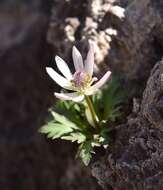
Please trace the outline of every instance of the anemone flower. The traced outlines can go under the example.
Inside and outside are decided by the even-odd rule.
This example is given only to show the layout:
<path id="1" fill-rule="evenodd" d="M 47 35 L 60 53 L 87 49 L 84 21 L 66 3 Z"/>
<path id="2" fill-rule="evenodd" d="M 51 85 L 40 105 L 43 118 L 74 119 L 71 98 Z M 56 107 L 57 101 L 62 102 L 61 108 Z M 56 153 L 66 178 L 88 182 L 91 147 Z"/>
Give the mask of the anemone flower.
<path id="1" fill-rule="evenodd" d="M 94 46 L 93 42 L 89 41 L 89 45 L 90 47 L 86 59 L 83 65 L 83 61 L 82 57 L 80 53 L 75 46 L 73 46 L 72 53 L 73 60 L 75 69 L 75 73 L 73 75 L 71 72 L 69 68 L 63 59 L 58 56 L 54 57 L 59 71 L 64 75 L 62 76 L 56 72 L 56 71 L 49 67 L 46 67 L 46 71 L 55 82 L 63 88 L 72 92 L 66 93 L 55 93 L 55 96 L 60 99 L 65 100 L 71 100 L 75 102 L 79 102 L 83 100 L 85 96 L 89 96 L 95 94 L 104 84 L 108 79 L 110 76 L 111 72 L 107 71 L 105 74 L 99 81 L 95 83 L 95 81 L 97 81 L 97 78 L 92 76 L 93 75 L 94 55 Z"/>

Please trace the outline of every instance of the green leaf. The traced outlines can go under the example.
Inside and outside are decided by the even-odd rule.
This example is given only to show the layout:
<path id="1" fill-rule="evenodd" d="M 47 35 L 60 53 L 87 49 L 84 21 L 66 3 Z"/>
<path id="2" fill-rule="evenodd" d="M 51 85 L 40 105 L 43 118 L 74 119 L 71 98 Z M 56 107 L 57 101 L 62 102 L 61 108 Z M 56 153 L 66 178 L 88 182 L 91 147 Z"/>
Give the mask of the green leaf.
<path id="1" fill-rule="evenodd" d="M 121 114 L 120 110 L 121 106 L 122 105 L 126 102 L 127 98 L 127 95 L 125 89 L 121 86 L 120 82 L 117 78 L 113 77 L 112 77 L 111 81 L 109 81 L 108 85 L 106 85 L 102 92 L 102 95 L 100 100 L 98 104 L 99 106 L 102 105 L 103 105 L 102 110 L 104 111 L 100 111 L 103 113 L 100 119 L 108 121 L 108 120 L 115 121 Z"/>
<path id="2" fill-rule="evenodd" d="M 53 111 L 51 113 L 53 116 L 56 122 L 60 123 L 64 125 L 68 126 L 73 129 L 78 129 L 78 126 L 74 123 L 67 119 L 66 117 L 59 114 Z"/>
<path id="3" fill-rule="evenodd" d="M 89 164 L 92 157 L 91 153 L 93 150 L 91 143 L 91 141 L 87 141 L 85 142 L 79 146 L 78 153 L 77 152 L 77 157 L 79 157 L 83 162 L 87 167 L 88 165 Z"/>
<path id="4" fill-rule="evenodd" d="M 72 141 L 73 142 L 77 141 L 78 144 L 82 143 L 86 140 L 86 136 L 83 134 L 79 132 L 72 132 L 74 133 L 70 133 L 70 134 L 66 136 L 62 136 L 61 139 L 66 140 Z"/>
<path id="5" fill-rule="evenodd" d="M 61 100 L 57 101 L 57 105 L 55 106 L 55 110 L 57 110 L 57 112 L 64 114 L 68 119 L 77 125 L 80 130 L 81 130 L 85 129 L 84 130 L 89 127 L 88 123 L 85 118 L 84 116 L 85 110 L 85 106 L 81 103 L 77 104 L 71 101 L 59 101 Z"/>
<path id="6" fill-rule="evenodd" d="M 69 133 L 73 131 L 73 129 L 67 126 L 62 125 L 57 123 L 51 123 L 53 122 L 49 123 L 48 124 L 47 126 L 43 126 L 39 131 L 41 133 L 47 134 L 47 137 L 50 138 L 54 139 L 59 138 L 64 135 Z"/>
<path id="7" fill-rule="evenodd" d="M 62 136 L 70 133 L 79 128 L 78 127 L 75 123 L 74 123 L 69 120 L 65 117 L 53 111 L 51 112 L 53 116 L 54 117 L 52 121 L 48 122 L 47 125 L 42 127 L 39 131 L 42 133 L 47 134 L 47 137 L 50 138 L 54 139 L 62 137 Z"/>

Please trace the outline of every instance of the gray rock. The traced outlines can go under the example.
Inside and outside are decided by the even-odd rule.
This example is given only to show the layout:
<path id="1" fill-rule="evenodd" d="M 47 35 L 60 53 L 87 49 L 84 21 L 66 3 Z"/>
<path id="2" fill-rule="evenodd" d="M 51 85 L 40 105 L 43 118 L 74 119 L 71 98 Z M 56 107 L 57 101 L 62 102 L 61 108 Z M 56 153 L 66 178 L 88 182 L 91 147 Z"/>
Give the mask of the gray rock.
<path id="1" fill-rule="evenodd" d="M 1 141 L 7 139 L 10 141 L 28 142 L 35 133 L 42 122 L 47 110 L 48 105 L 50 105 L 50 95 L 45 72 L 45 64 L 49 62 L 50 49 L 46 41 L 46 35 L 48 24 L 49 14 L 47 10 L 48 6 L 42 0 L 32 1 L 15 1 L 9 0 L 0 2 L 0 53 L 0 84 L 1 88 L 0 99 L 0 137 Z"/>
<path id="2" fill-rule="evenodd" d="M 153 69 L 152 69 L 150 78 L 148 79 L 147 86 L 143 94 L 142 107 L 141 111 L 144 117 L 154 126 L 158 128 L 163 132 L 163 120 L 162 116 L 163 104 L 163 99 L 162 95 L 163 89 L 163 83 L 162 79 L 163 69 L 163 59 L 158 65 L 157 63 Z"/>
<path id="3" fill-rule="evenodd" d="M 105 156 L 104 158 L 96 162 L 92 166 L 92 174 L 97 178 L 104 189 L 123 190 L 161 190 L 163 186 L 163 163 L 162 159 L 163 153 L 163 135 L 162 131 L 163 123 L 161 98 L 162 90 L 161 83 L 162 66 L 163 62 L 161 61 L 155 65 L 151 72 L 151 75 L 148 80 L 146 88 L 143 94 L 143 99 L 141 105 L 141 110 L 136 117 L 130 116 L 127 123 L 123 125 L 119 126 L 116 132 L 114 141 L 111 148 Z"/>

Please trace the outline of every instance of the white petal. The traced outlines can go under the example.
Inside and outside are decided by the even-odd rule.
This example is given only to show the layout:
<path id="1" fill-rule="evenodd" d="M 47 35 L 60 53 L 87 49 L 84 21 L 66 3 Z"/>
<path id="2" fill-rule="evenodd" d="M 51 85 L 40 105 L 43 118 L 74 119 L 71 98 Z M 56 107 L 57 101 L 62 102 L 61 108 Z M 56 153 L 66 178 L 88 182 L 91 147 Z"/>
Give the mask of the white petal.
<path id="1" fill-rule="evenodd" d="M 79 102 L 83 100 L 84 99 L 84 95 L 82 95 L 76 92 L 72 93 L 55 93 L 55 96 L 60 99 L 63 100 L 71 100 L 75 102 Z"/>
<path id="2" fill-rule="evenodd" d="M 84 69 L 83 68 L 83 61 L 82 57 L 80 53 L 75 46 L 73 46 L 72 55 L 75 68 L 76 71 Z"/>
<path id="3" fill-rule="evenodd" d="M 111 72 L 109 71 L 107 72 L 106 72 L 104 76 L 95 84 L 88 89 L 87 90 L 85 93 L 87 95 L 92 95 L 96 93 L 106 82 L 110 76 L 111 74 Z"/>
<path id="4" fill-rule="evenodd" d="M 49 67 L 46 67 L 46 70 L 50 77 L 59 85 L 64 88 L 69 90 L 73 90 L 73 87 L 72 87 L 70 82 L 65 78 L 60 75 L 55 71 L 53 71 L 55 70 Z"/>
<path id="5" fill-rule="evenodd" d="M 88 53 L 87 56 L 87 57 L 85 61 L 85 70 L 91 77 L 93 73 L 94 58 L 94 46 L 93 42 L 89 40 L 89 44 L 90 48 Z"/>
<path id="6" fill-rule="evenodd" d="M 94 94 L 100 89 L 97 89 L 92 86 L 93 87 L 91 87 L 86 90 L 85 91 L 85 95 L 89 96 Z"/>
<path id="7" fill-rule="evenodd" d="M 72 80 L 72 75 L 69 68 L 64 60 L 58 56 L 55 56 L 55 60 L 58 68 L 63 75 L 69 80 Z"/>

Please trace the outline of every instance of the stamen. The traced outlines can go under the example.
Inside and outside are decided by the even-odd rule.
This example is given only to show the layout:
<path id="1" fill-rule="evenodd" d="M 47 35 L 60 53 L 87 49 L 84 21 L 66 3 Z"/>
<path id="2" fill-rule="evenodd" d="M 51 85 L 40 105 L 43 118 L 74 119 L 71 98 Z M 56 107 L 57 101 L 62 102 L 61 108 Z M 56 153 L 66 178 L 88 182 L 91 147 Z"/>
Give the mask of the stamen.
<path id="1" fill-rule="evenodd" d="M 81 71 L 76 71 L 73 77 L 74 78 L 73 81 L 75 87 L 82 89 L 88 86 L 90 83 L 92 79 L 90 75 L 84 71 L 83 70 Z"/>

